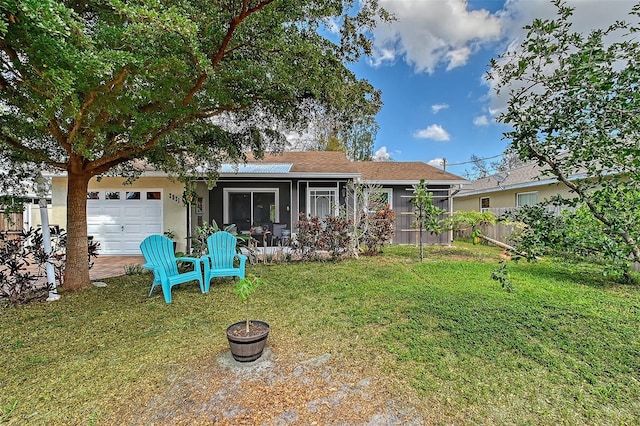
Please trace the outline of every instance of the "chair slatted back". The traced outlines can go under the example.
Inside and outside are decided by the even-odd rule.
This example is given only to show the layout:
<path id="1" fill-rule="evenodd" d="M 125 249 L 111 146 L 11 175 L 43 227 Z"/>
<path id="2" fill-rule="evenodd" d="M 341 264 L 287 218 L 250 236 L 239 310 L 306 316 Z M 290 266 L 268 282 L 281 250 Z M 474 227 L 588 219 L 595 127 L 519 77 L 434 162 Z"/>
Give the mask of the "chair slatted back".
<path id="1" fill-rule="evenodd" d="M 236 251 L 236 246 L 237 240 L 234 235 L 225 231 L 218 231 L 211 235 L 207 239 L 207 244 L 209 255 L 211 259 L 213 269 L 225 269 L 232 268 Z"/>
<path id="2" fill-rule="evenodd" d="M 177 263 L 173 247 L 173 241 L 162 235 L 152 235 L 148 237 L 141 243 L 140 247 L 147 263 L 161 267 L 166 272 L 167 276 L 173 276 L 178 274 Z"/>

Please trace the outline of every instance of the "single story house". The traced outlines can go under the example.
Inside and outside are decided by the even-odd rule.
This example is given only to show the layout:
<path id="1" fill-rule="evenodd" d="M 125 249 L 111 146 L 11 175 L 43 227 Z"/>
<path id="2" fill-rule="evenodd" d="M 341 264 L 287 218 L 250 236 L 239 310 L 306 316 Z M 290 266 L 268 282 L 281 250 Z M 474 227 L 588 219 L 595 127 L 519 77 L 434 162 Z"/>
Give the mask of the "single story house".
<path id="1" fill-rule="evenodd" d="M 518 207 L 536 204 L 557 195 L 572 199 L 573 196 L 568 187 L 553 177 L 542 175 L 542 168 L 536 163 L 529 163 L 505 172 L 502 172 L 473 181 L 466 185 L 453 196 L 454 211 L 492 211 L 498 216 L 507 211 Z M 572 179 L 584 178 L 584 175 L 574 175 Z"/>
<path id="2" fill-rule="evenodd" d="M 336 214 L 339 206 L 349 207 L 349 182 L 356 182 L 382 186 L 396 217 L 394 243 L 413 244 L 417 241 L 417 231 L 413 225 L 412 186 L 424 178 L 434 195 L 434 203 L 448 212 L 452 211 L 451 194 L 467 180 L 421 162 L 352 162 L 341 152 L 314 151 L 310 152 L 285 152 L 281 154 L 267 154 L 261 161 L 249 157 L 246 164 L 223 164 L 215 187 L 209 190 L 205 181 L 196 184 L 197 197 L 188 209 L 182 203 L 183 185 L 170 179 L 162 172 L 148 170 L 131 185 L 125 186 L 123 178 L 105 177 L 100 180 L 92 179 L 89 184 L 87 207 L 88 232 L 101 244 L 101 253 L 108 255 L 139 255 L 139 244 L 148 235 L 172 230 L 178 243 L 177 251 L 187 250 L 187 239 L 199 225 L 214 220 L 220 225 L 235 224 L 238 231 L 246 233 L 253 229 L 266 227 L 277 237 L 294 231 L 299 212 L 322 217 Z M 50 222 L 66 227 L 66 176 L 59 175 L 52 178 L 53 206 Z M 428 244 L 448 244 L 452 237 L 447 233 L 439 236 L 430 236 Z"/>
<path id="3" fill-rule="evenodd" d="M 31 228 L 36 228 L 41 225 L 41 217 L 39 201 L 39 195 L 28 185 L 28 192 L 20 197 L 24 199 L 24 207 L 23 211 L 19 212 L 6 213 L 3 205 L 0 204 L 0 231 L 6 231 L 18 233 L 23 230 L 28 230 Z M 52 211 L 51 200 L 51 195 L 48 191 L 45 195 L 49 215 Z"/>

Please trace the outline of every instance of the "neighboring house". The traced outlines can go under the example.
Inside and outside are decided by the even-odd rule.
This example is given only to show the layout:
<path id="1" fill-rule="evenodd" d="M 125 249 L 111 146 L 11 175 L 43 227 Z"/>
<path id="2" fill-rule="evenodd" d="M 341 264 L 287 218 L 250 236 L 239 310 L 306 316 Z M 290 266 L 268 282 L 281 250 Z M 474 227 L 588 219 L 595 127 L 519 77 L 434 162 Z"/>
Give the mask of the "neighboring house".
<path id="1" fill-rule="evenodd" d="M 499 215 L 514 208 L 529 205 L 534 205 L 556 195 L 560 195 L 567 198 L 573 197 L 567 186 L 556 179 L 542 174 L 542 168 L 535 163 L 531 163 L 513 169 L 473 181 L 463 187 L 459 192 L 454 195 L 453 202 L 455 211 L 491 211 Z M 572 179 L 585 178 L 581 175 L 575 175 Z"/>
<path id="2" fill-rule="evenodd" d="M 7 231 L 19 233 L 20 231 L 38 227 L 41 223 L 41 221 L 38 195 L 30 188 L 28 193 L 22 196 L 24 200 L 24 210 L 20 212 L 9 213 L 5 214 L 4 206 L 0 204 L 0 231 Z M 47 201 L 48 213 L 51 214 L 51 193 L 45 195 Z"/>
<path id="3" fill-rule="evenodd" d="M 337 214 L 339 206 L 349 206 L 349 182 L 358 182 L 382 186 L 396 215 L 394 243 L 413 244 L 417 241 L 417 233 L 413 225 L 411 199 L 413 186 L 424 178 L 434 195 L 434 203 L 449 212 L 451 208 L 450 194 L 467 180 L 420 162 L 350 162 L 342 152 L 315 151 L 311 152 L 287 152 L 277 155 L 266 154 L 264 159 L 257 161 L 250 157 L 247 163 L 238 165 L 223 164 L 215 187 L 209 191 L 204 180 L 196 185 L 197 196 L 189 210 L 182 205 L 183 185 L 169 179 L 164 173 L 149 170 L 131 185 L 123 186 L 124 178 L 105 177 L 99 182 L 94 179 L 90 182 L 87 201 L 88 231 L 101 245 L 101 254 L 139 254 L 139 244 L 146 235 L 172 230 L 176 235 L 179 250 L 186 250 L 186 238 L 199 225 L 214 220 L 220 225 L 235 224 L 239 232 L 268 228 L 276 236 L 286 235 L 286 231 L 294 232 L 299 213 L 323 217 Z M 53 181 L 53 210 L 51 223 L 66 226 L 66 176 L 54 176 Z M 449 233 L 439 236 L 433 236 L 426 242 L 447 244 L 451 241 Z"/>

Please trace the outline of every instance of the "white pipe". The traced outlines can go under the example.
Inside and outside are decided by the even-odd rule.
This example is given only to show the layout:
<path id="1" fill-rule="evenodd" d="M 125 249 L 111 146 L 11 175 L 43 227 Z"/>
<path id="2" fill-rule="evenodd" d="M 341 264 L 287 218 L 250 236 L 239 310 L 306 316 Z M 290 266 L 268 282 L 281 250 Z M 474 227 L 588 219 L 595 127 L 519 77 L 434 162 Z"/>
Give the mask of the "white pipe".
<path id="1" fill-rule="evenodd" d="M 39 199 L 39 207 L 41 220 L 43 243 L 44 251 L 47 256 L 46 269 L 46 273 L 49 291 L 49 295 L 46 301 L 55 301 L 60 299 L 60 296 L 57 292 L 54 267 L 51 261 L 51 255 L 52 251 L 50 230 L 48 216 L 46 193 L 47 191 L 47 186 L 43 178 L 40 174 L 37 179 L 37 187 Z"/>

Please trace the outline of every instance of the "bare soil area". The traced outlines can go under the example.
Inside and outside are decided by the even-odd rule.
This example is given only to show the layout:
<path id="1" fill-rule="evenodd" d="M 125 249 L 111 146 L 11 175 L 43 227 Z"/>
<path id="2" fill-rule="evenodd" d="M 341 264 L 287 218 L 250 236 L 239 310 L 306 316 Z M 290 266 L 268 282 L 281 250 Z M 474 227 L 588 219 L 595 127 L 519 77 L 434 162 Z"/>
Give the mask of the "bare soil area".
<path id="1" fill-rule="evenodd" d="M 228 351 L 211 360 L 212 365 L 203 366 L 184 377 L 176 378 L 173 384 L 143 407 L 118 419 L 118 424 L 143 425 L 401 425 L 421 425 L 425 423 L 414 410 L 402 406 L 376 377 L 369 376 L 363 371 L 346 370 L 340 367 L 329 353 L 309 359 L 280 359 L 267 347 L 262 357 L 251 363 L 237 363 Z"/>

